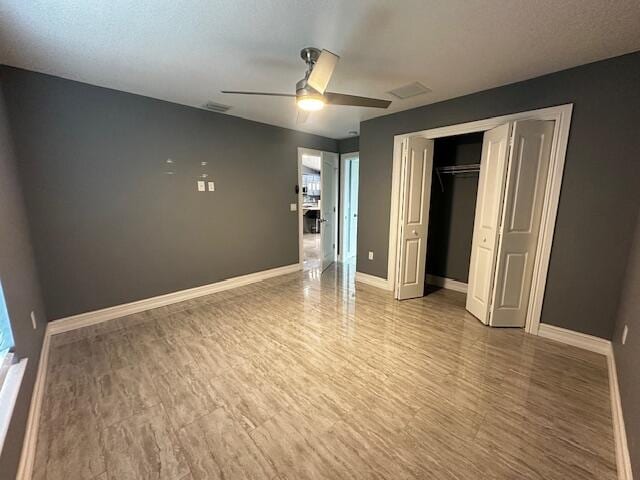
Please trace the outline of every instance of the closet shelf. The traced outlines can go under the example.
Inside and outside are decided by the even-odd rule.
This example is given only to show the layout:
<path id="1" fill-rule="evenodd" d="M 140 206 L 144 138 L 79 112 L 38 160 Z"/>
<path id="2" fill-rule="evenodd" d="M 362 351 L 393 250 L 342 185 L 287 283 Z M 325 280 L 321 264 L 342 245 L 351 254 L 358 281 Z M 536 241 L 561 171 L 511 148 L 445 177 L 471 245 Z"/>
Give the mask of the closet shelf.
<path id="1" fill-rule="evenodd" d="M 449 174 L 453 175 L 468 174 L 478 173 L 480 170 L 480 165 L 478 162 L 477 164 L 455 165 L 438 167 L 435 169 L 437 174 L 441 189 L 444 193 L 444 186 L 442 181 L 441 174 Z"/>

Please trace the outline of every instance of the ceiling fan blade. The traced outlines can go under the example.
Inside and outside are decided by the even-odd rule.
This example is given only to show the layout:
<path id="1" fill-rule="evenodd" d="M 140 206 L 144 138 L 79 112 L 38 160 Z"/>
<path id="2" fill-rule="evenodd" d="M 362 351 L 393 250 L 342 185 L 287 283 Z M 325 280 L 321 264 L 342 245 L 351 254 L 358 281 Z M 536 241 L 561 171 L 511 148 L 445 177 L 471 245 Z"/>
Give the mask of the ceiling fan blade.
<path id="1" fill-rule="evenodd" d="M 297 113 L 296 124 L 305 124 L 308 119 L 310 115 L 310 113 L 311 112 L 300 109 L 298 109 Z"/>
<path id="2" fill-rule="evenodd" d="M 337 105 L 383 108 L 387 108 L 391 103 L 391 101 L 366 97 L 356 96 L 331 92 L 327 92 L 324 94 L 328 104 Z"/>
<path id="3" fill-rule="evenodd" d="M 307 80 L 307 84 L 322 95 L 325 92 L 333 73 L 340 56 L 338 56 L 327 50 L 322 50 L 322 51 L 311 72 Z"/>
<path id="4" fill-rule="evenodd" d="M 296 95 L 294 94 L 279 93 L 265 92 L 260 92 L 238 91 L 221 91 L 221 93 L 226 94 L 230 94 L 253 95 L 273 96 L 288 97 L 296 97 Z"/>

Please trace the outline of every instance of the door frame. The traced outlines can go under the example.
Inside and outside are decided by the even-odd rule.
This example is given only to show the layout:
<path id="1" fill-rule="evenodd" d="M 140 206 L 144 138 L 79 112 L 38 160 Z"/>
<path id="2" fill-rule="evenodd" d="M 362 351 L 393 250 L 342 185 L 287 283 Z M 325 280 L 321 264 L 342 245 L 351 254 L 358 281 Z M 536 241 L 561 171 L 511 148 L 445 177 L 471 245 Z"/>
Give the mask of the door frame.
<path id="1" fill-rule="evenodd" d="M 336 152 L 323 151 L 304 147 L 297 147 L 297 183 L 298 189 L 297 200 L 298 222 L 298 235 L 299 263 L 302 269 L 304 265 L 303 225 L 303 210 L 302 173 L 302 157 L 304 154 L 323 157 L 323 154 L 327 153 L 338 156 L 338 161 L 340 161 L 340 155 Z M 338 205 L 339 192 L 340 186 L 338 182 L 339 179 L 337 170 L 335 173 L 335 183 L 338 187 L 335 193 L 335 197 L 336 205 Z M 336 228 L 334 234 L 334 241 L 338 246 L 338 228 Z M 336 259 L 336 255 L 334 252 L 334 262 Z M 322 199 L 322 191 L 321 193 L 321 201 Z"/>
<path id="2" fill-rule="evenodd" d="M 339 246 L 340 248 L 338 256 L 338 261 L 342 262 L 346 259 L 344 255 L 345 249 L 345 222 L 344 218 L 345 210 L 345 192 L 347 191 L 346 176 L 346 170 L 347 162 L 354 159 L 359 159 L 359 151 L 340 154 L 340 183 L 339 189 L 340 193 L 339 212 L 340 223 L 339 234 Z"/>
<path id="3" fill-rule="evenodd" d="M 545 191 L 543 210 L 534 266 L 531 295 L 526 318 L 525 331 L 537 335 L 539 328 L 552 246 L 564 169 L 573 105 L 573 103 L 494 117 L 480 120 L 397 135 L 394 136 L 391 200 L 389 231 L 388 270 L 386 282 L 388 290 L 395 291 L 396 281 L 396 269 L 398 253 L 400 172 L 402 151 L 401 147 L 403 139 L 408 137 L 419 136 L 429 139 L 434 139 L 489 130 L 508 122 L 523 120 L 551 120 L 555 122 L 548 176 Z"/>

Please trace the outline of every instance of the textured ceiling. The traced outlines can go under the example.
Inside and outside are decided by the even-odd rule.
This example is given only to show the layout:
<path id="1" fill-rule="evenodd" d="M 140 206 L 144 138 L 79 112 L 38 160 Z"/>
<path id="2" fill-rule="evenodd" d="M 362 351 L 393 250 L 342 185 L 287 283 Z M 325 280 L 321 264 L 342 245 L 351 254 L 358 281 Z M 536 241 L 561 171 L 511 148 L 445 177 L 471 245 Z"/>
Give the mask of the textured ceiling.
<path id="1" fill-rule="evenodd" d="M 361 120 L 478 91 L 640 49 L 640 1 L 636 0 L 399 0 L 395 1 L 359 0 L 203 0 L 199 1 L 153 0 L 0 0 L 0 63 L 197 107 L 210 100 L 233 106 L 229 113 L 250 119 L 338 138 L 347 137 L 350 130 L 358 130 Z M 218 92 L 222 89 L 260 90 L 292 93 L 305 68 L 298 51 L 307 45 L 326 48 L 342 56 L 329 90 L 394 100 L 389 110 L 331 106 L 313 115 L 307 125 L 295 126 L 296 111 L 293 99 L 227 96 Z M 384 92 L 417 80 L 432 89 L 431 93 L 400 101 Z"/>

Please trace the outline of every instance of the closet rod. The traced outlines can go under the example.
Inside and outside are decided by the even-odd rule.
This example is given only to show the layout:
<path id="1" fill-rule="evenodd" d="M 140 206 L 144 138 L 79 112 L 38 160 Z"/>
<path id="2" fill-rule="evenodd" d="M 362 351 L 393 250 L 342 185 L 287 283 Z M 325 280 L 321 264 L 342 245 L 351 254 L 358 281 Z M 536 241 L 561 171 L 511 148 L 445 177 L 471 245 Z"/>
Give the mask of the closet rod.
<path id="1" fill-rule="evenodd" d="M 457 165 L 438 167 L 436 168 L 436 172 L 441 188 L 442 192 L 444 192 L 444 186 L 442 181 L 441 174 L 453 174 L 451 175 L 461 174 L 478 173 L 480 170 L 480 165 L 478 162 L 477 164 Z"/>

